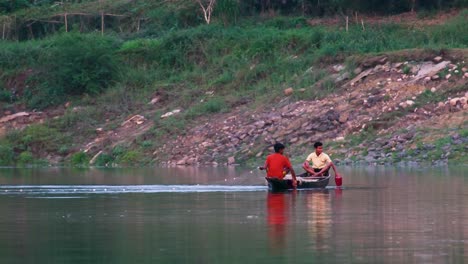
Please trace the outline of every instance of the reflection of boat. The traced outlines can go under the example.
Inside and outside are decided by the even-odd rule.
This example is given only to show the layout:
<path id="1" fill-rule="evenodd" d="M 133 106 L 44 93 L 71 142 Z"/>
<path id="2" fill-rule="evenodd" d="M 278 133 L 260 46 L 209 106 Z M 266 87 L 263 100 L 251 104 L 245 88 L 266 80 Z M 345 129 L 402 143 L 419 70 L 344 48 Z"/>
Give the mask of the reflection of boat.
<path id="1" fill-rule="evenodd" d="M 319 177 L 303 177 L 307 174 L 297 175 L 297 189 L 325 188 L 328 184 L 331 176 Z M 270 191 L 282 191 L 289 190 L 293 189 L 292 183 L 292 179 L 290 175 L 286 175 L 283 179 L 268 177 L 266 177 L 267 183 L 268 183 L 268 187 Z"/>

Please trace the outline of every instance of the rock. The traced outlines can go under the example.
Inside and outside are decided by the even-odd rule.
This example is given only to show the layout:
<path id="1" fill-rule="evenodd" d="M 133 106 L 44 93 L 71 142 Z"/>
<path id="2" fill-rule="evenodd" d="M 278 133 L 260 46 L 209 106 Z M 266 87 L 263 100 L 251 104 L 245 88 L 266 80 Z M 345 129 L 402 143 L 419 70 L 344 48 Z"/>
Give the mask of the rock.
<path id="1" fill-rule="evenodd" d="M 332 67 L 334 71 L 338 73 L 339 72 L 340 72 L 345 69 L 345 66 L 341 64 L 337 64 L 339 65 L 335 65 Z"/>
<path id="2" fill-rule="evenodd" d="M 378 61 L 380 64 L 385 64 L 387 62 L 388 58 L 386 57 L 384 57 L 382 58 Z"/>
<path id="3" fill-rule="evenodd" d="M 445 77 L 446 80 L 447 78 L 447 80 L 451 78 L 452 75 L 451 74 L 447 74 Z"/>
<path id="4" fill-rule="evenodd" d="M 95 163 L 97 159 L 103 152 L 101 149 L 95 156 L 94 154 L 94 157 L 90 160 L 89 164 L 91 165 L 95 164 Z"/>
<path id="5" fill-rule="evenodd" d="M 432 87 L 430 91 L 433 93 L 437 92 L 436 91 L 436 88 L 434 87 Z"/>
<path id="6" fill-rule="evenodd" d="M 235 157 L 232 156 L 228 158 L 227 163 L 228 165 L 232 165 L 235 164 Z"/>
<path id="7" fill-rule="evenodd" d="M 449 103 L 451 106 L 456 106 L 456 105 L 459 100 L 459 98 L 454 98 L 450 100 Z"/>
<path id="8" fill-rule="evenodd" d="M 26 116 L 30 116 L 30 113 L 24 112 L 20 112 L 18 113 L 17 113 L 0 118 L 0 123 L 3 123 L 11 121 L 17 118 Z"/>
<path id="9" fill-rule="evenodd" d="M 197 161 L 197 159 L 195 158 L 188 158 L 186 161 L 186 165 L 194 165 Z"/>
<path id="10" fill-rule="evenodd" d="M 162 115 L 161 116 L 162 119 L 166 118 L 173 115 L 180 113 L 182 111 L 179 109 L 175 109 L 175 110 L 168 112 Z"/>
<path id="11" fill-rule="evenodd" d="M 294 91 L 293 88 L 290 87 L 284 90 L 284 94 L 285 96 L 289 96 L 293 94 Z"/>
<path id="12" fill-rule="evenodd" d="M 345 73 L 340 74 L 333 79 L 335 79 L 334 82 L 337 83 L 341 82 L 345 80 L 349 79 L 350 75 L 348 72 L 343 72 Z"/>
<path id="13" fill-rule="evenodd" d="M 431 62 L 424 62 L 424 63 L 420 65 L 420 68 L 417 74 L 412 81 L 413 83 L 420 80 L 421 79 L 425 78 L 427 76 L 431 76 L 435 75 L 440 71 L 446 68 L 447 66 L 450 62 L 448 61 L 444 61 L 435 65 Z"/>
<path id="14" fill-rule="evenodd" d="M 468 78 L 468 72 L 464 73 L 464 77 L 463 75 L 464 78 Z"/>
<path id="15" fill-rule="evenodd" d="M 440 63 L 443 59 L 443 57 L 439 56 L 435 57 L 433 59 L 434 64 L 435 63 Z"/>
<path id="16" fill-rule="evenodd" d="M 398 63 L 393 64 L 393 68 L 398 69 L 404 64 L 400 62 Z"/>
<path id="17" fill-rule="evenodd" d="M 343 112 L 345 113 L 341 113 L 338 120 L 340 123 L 344 123 L 348 121 L 349 117 L 349 112 Z"/>
<path id="18" fill-rule="evenodd" d="M 468 72 L 468 68 L 467 67 L 463 67 L 462 70 L 462 72 Z"/>
<path id="19" fill-rule="evenodd" d="M 356 75 L 360 74 L 363 70 L 361 67 L 358 67 L 354 69 L 353 73 Z"/>
<path id="20" fill-rule="evenodd" d="M 156 104 L 158 101 L 159 103 L 160 97 L 159 96 L 155 97 L 147 104 L 155 105 L 153 104 Z"/>
<path id="21" fill-rule="evenodd" d="M 133 116 L 122 123 L 121 126 L 124 126 L 129 124 L 132 123 L 139 125 L 145 122 L 146 120 L 146 118 L 140 115 L 135 115 Z"/>
<path id="22" fill-rule="evenodd" d="M 440 79 L 440 76 L 436 74 L 436 75 L 431 76 L 431 80 L 435 81 Z"/>
<path id="23" fill-rule="evenodd" d="M 398 105 L 403 108 L 405 108 L 409 106 L 412 106 L 414 103 L 414 101 L 410 100 L 406 100 L 408 101 L 402 102 Z"/>
<path id="24" fill-rule="evenodd" d="M 431 81 L 431 77 L 428 76 L 424 78 L 425 83 L 426 82 Z"/>
<path id="25" fill-rule="evenodd" d="M 459 101 L 461 103 L 462 107 L 466 105 L 467 103 L 468 98 L 466 97 L 461 97 Z"/>
<path id="26" fill-rule="evenodd" d="M 176 165 L 186 165 L 187 164 L 186 160 L 187 162 L 188 158 L 189 157 L 185 157 L 180 160 L 176 162 Z"/>

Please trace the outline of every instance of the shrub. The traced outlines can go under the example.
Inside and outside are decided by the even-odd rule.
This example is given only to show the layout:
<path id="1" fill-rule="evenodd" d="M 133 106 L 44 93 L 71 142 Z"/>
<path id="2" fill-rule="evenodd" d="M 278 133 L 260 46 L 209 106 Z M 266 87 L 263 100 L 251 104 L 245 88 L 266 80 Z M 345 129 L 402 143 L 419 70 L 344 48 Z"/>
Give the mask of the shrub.
<path id="1" fill-rule="evenodd" d="M 72 155 L 70 160 L 73 167 L 74 166 L 86 166 L 89 164 L 89 160 L 90 160 L 87 154 L 83 152 L 77 152 Z"/>
<path id="2" fill-rule="evenodd" d="M 132 150 L 125 153 L 122 156 L 121 155 L 117 161 L 119 163 L 125 165 L 135 165 L 141 163 L 142 155 L 141 153 L 135 150 Z"/>
<path id="3" fill-rule="evenodd" d="M 34 163 L 34 157 L 32 153 L 28 151 L 23 151 L 18 157 L 17 164 L 20 165 L 30 165 Z"/>
<path id="4" fill-rule="evenodd" d="M 107 166 L 114 161 L 114 159 L 111 155 L 104 153 L 103 153 L 97 157 L 95 161 L 95 166 L 99 166 L 102 167 Z"/>
<path id="5" fill-rule="evenodd" d="M 14 153 L 13 149 L 10 145 L 5 142 L 0 142 L 0 166 L 10 166 L 14 164 Z"/>
<path id="6" fill-rule="evenodd" d="M 37 66 L 37 72 L 34 77 L 30 80 L 35 88 L 30 90 L 25 94 L 28 99 L 29 106 L 33 107 L 42 108 L 63 102 L 67 97 L 86 94 L 94 95 L 100 93 L 117 80 L 118 74 L 118 62 L 117 57 L 113 55 L 119 45 L 114 38 L 108 37 L 104 37 L 94 34 L 89 34 L 67 33 L 52 38 L 43 43 L 43 54 L 40 59 Z"/>

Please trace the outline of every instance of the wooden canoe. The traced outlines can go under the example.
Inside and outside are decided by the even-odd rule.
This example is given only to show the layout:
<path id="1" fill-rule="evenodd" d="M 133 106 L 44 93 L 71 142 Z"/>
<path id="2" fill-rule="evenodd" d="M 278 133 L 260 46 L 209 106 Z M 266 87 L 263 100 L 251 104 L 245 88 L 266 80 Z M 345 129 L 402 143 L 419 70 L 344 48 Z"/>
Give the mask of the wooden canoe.
<path id="1" fill-rule="evenodd" d="M 328 184 L 331 176 L 319 177 L 304 177 L 303 178 L 304 174 L 297 176 L 297 189 L 308 189 L 325 188 Z M 293 189 L 292 182 L 292 178 L 287 176 L 283 179 L 268 177 L 266 177 L 267 182 L 269 190 L 274 192 L 277 191 L 284 191 Z"/>

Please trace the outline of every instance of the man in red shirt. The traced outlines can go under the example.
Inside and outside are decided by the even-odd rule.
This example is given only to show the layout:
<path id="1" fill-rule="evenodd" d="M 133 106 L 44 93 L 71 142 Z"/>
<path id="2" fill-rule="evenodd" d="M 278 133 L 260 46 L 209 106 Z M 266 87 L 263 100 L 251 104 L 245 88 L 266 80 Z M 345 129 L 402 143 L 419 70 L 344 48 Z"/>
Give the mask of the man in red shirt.
<path id="1" fill-rule="evenodd" d="M 285 147 L 282 143 L 276 143 L 274 146 L 275 153 L 268 155 L 264 166 L 259 169 L 267 169 L 267 177 L 273 177 L 283 179 L 285 175 L 285 171 L 289 170 L 291 173 L 293 180 L 292 180 L 294 189 L 297 186 L 296 175 L 294 170 L 288 158 L 283 154 Z"/>

